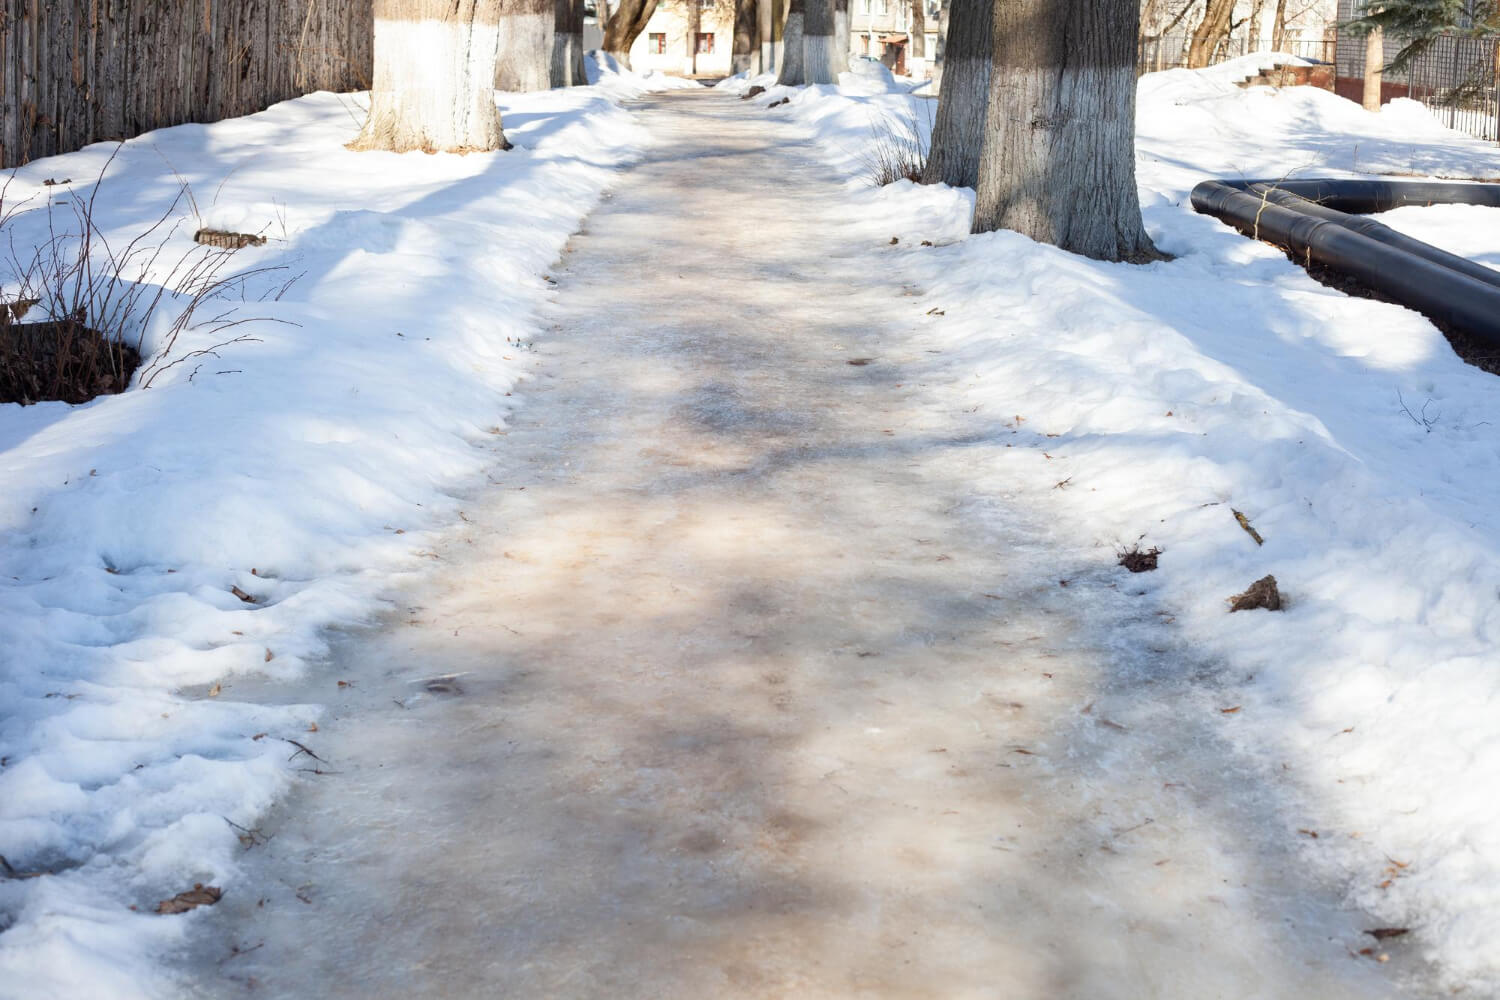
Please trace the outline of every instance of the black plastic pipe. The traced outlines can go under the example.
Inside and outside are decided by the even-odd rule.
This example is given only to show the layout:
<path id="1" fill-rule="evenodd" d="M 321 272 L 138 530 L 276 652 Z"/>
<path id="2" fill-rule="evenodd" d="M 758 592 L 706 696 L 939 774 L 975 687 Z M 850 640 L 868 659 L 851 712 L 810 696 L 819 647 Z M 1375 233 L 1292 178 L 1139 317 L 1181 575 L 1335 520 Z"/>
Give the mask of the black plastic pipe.
<path id="1" fill-rule="evenodd" d="M 1317 180 L 1290 182 L 1245 182 L 1205 181 L 1192 190 L 1192 204 L 1196 211 L 1217 217 L 1252 237 L 1270 242 L 1347 275 L 1440 323 L 1500 346 L 1500 284 L 1487 274 L 1474 274 L 1479 265 L 1383 227 L 1385 234 L 1367 228 L 1368 220 L 1349 219 L 1342 209 L 1372 211 L 1413 204 L 1459 203 L 1500 207 L 1500 185 Z M 1270 185 L 1296 198 L 1251 190 L 1256 184 Z M 1366 232 L 1357 231 L 1349 223 L 1358 223 Z M 1320 203 L 1311 203 L 1309 195 L 1317 195 Z M 1455 198 L 1438 197 L 1451 190 Z"/>
<path id="2" fill-rule="evenodd" d="M 1375 220 L 1344 212 L 1284 190 L 1255 184 L 1247 192 L 1293 210 L 1337 223 L 1379 242 L 1422 257 L 1500 288 L 1500 272 L 1494 269 L 1441 249 L 1397 231 Z"/>
<path id="3" fill-rule="evenodd" d="M 1243 190 L 1261 187 L 1279 189 L 1337 210 L 1353 214 L 1378 213 L 1409 205 L 1426 206 L 1436 204 L 1465 204 L 1500 208 L 1500 184 L 1446 181 L 1390 181 L 1367 179 L 1340 179 L 1314 178 L 1278 180 L 1220 180 L 1213 182 Z"/>

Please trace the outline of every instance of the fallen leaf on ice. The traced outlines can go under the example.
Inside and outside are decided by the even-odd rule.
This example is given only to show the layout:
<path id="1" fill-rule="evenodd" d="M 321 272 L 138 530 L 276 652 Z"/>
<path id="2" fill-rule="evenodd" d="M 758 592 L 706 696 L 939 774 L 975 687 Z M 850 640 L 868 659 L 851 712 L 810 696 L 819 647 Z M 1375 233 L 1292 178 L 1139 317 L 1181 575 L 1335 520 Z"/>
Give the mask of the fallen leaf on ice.
<path id="1" fill-rule="evenodd" d="M 1369 935 L 1378 940 L 1382 940 L 1404 936 L 1409 933 L 1409 928 L 1401 927 L 1386 927 L 1367 930 L 1364 933 Z"/>
<path id="2" fill-rule="evenodd" d="M 210 906 L 216 904 L 222 896 L 222 889 L 197 883 L 192 890 L 180 893 L 170 899 L 159 902 L 156 908 L 157 914 L 174 914 L 186 912 L 201 906 Z"/>

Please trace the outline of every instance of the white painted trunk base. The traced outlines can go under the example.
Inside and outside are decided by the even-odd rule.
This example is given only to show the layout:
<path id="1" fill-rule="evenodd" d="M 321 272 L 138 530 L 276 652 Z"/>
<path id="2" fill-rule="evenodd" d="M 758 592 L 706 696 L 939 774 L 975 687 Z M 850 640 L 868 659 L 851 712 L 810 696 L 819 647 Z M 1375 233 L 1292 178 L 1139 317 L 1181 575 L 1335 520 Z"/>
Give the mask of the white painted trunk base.
<path id="1" fill-rule="evenodd" d="M 837 70 L 836 66 L 837 56 L 836 35 L 805 35 L 803 37 L 803 82 L 807 84 L 831 84 L 836 82 Z"/>
<path id="2" fill-rule="evenodd" d="M 506 15 L 502 19 L 499 30 L 495 88 L 506 92 L 529 92 L 549 89 L 551 85 L 551 61 L 555 28 L 555 14 L 549 7 L 545 12 L 532 12 Z"/>
<path id="3" fill-rule="evenodd" d="M 353 148 L 435 152 L 488 150 L 504 147 L 500 116 L 494 100 L 492 84 L 500 29 L 494 24 L 376 20 L 374 38 L 375 61 L 370 115 Z"/>

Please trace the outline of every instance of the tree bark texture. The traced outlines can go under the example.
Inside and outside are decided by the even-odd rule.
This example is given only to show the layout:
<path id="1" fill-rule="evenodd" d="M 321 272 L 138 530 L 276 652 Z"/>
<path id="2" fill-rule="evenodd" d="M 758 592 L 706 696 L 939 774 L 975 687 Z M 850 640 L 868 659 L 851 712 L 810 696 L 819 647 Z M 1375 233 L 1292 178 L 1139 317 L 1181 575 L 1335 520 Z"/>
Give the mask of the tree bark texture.
<path id="1" fill-rule="evenodd" d="M 629 69 L 629 53 L 635 41 L 644 30 L 657 7 L 658 0 L 619 0 L 612 4 L 613 11 L 604 29 L 603 50 Z"/>
<path id="2" fill-rule="evenodd" d="M 939 26 L 935 48 L 934 63 L 934 68 L 932 76 L 934 89 L 941 91 L 944 69 L 946 61 L 946 47 L 949 28 L 950 11 L 952 4 L 951 0 L 944 0 L 940 7 L 939 18 Z"/>
<path id="3" fill-rule="evenodd" d="M 205 0 L 0 0 L 0 167 L 12 166 L 103 140 L 122 139 L 160 127 L 244 115 L 314 90 L 350 91 L 369 87 L 372 76 L 373 11 L 368 0 Z"/>
<path id="4" fill-rule="evenodd" d="M 944 183 L 956 187 L 976 187 L 988 110 L 993 52 L 994 0 L 952 0 L 945 6 L 946 32 L 943 47 L 941 84 L 929 155 L 922 177 L 923 183 Z"/>
<path id="5" fill-rule="evenodd" d="M 835 42 L 835 76 L 849 69 L 849 64 L 851 33 L 850 0 L 835 0 L 834 6 Z"/>
<path id="6" fill-rule="evenodd" d="M 807 84 L 831 84 L 836 82 L 835 13 L 834 0 L 803 0 L 803 82 Z"/>
<path id="7" fill-rule="evenodd" d="M 749 72 L 753 70 L 757 57 L 756 41 L 757 33 L 758 0 L 735 0 L 734 30 L 731 57 L 731 73 Z"/>
<path id="8" fill-rule="evenodd" d="M 369 117 L 351 149 L 438 152 L 470 152 L 507 148 L 493 94 L 502 21 L 508 0 L 375 0 L 375 64 Z M 552 13 L 549 8 L 547 22 L 550 29 Z"/>
<path id="9" fill-rule="evenodd" d="M 531 92 L 549 89 L 552 85 L 552 65 L 555 43 L 554 38 L 557 13 L 555 0 L 500 0 L 499 36 L 494 85 L 497 89 L 510 92 Z"/>
<path id="10" fill-rule="evenodd" d="M 1207 0 L 1204 15 L 1191 37 L 1186 61 L 1188 68 L 1203 68 L 1209 65 L 1220 43 L 1229 37 L 1236 0 Z"/>
<path id="11" fill-rule="evenodd" d="M 1382 103 L 1384 60 L 1384 51 L 1383 30 L 1378 27 L 1367 33 L 1362 95 L 1362 104 L 1366 111 L 1379 111 Z"/>
<path id="12" fill-rule="evenodd" d="M 555 14 L 550 77 L 551 87 L 564 87 L 587 84 L 584 60 L 583 33 L 585 14 L 583 0 L 555 0 Z"/>
<path id="13" fill-rule="evenodd" d="M 1274 51 L 1284 51 L 1287 33 L 1286 20 L 1286 12 L 1287 0 L 1277 0 L 1273 22 L 1272 43 Z"/>
<path id="14" fill-rule="evenodd" d="M 910 8 L 909 46 L 908 59 L 926 60 L 925 6 L 926 0 L 909 0 Z"/>
<path id="15" fill-rule="evenodd" d="M 1143 227 L 1136 184 L 1134 143 L 1138 0 L 995 0 L 989 110 L 979 168 L 974 232 L 1009 229 L 1069 251 L 1103 260 L 1140 262 L 1161 258 Z"/>
<path id="16" fill-rule="evenodd" d="M 777 84 L 781 85 L 798 86 L 805 82 L 803 68 L 803 42 L 804 0 L 789 0 L 788 9 L 782 33 L 782 43 L 781 64 L 778 71 Z"/>
<path id="17" fill-rule="evenodd" d="M 775 23 L 775 0 L 757 0 L 757 26 L 759 42 L 759 54 L 760 62 L 756 71 L 763 74 L 774 71 Z"/>

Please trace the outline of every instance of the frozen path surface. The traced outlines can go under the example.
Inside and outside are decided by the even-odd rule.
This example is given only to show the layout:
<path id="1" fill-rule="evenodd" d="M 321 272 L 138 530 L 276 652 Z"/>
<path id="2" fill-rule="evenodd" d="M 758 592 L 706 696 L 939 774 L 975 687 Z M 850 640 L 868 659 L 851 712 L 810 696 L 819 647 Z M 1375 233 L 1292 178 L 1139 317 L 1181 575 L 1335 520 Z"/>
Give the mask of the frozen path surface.
<path id="1" fill-rule="evenodd" d="M 382 629 L 350 636 L 298 695 L 333 706 L 317 733 L 300 737 L 327 762 L 260 830 L 272 839 L 245 852 L 249 877 L 203 920 L 186 990 L 194 996 L 527 998 L 1118 997 L 1328 998 L 1409 995 L 1370 960 L 1351 958 L 1369 924 L 1298 870 L 1281 804 L 1185 705 L 1213 698 L 1211 677 L 1163 648 L 1151 650 L 1126 577 L 1074 582 L 1046 512 L 975 491 L 972 473 L 1005 447 L 1009 431 L 982 432 L 920 376 L 926 353 L 911 337 L 918 318 L 884 234 L 771 115 L 716 93 L 653 97 L 639 109 L 657 144 L 576 238 L 558 270 L 557 319 L 514 425 L 498 437 L 492 485 L 470 499 L 465 520 Z"/>

